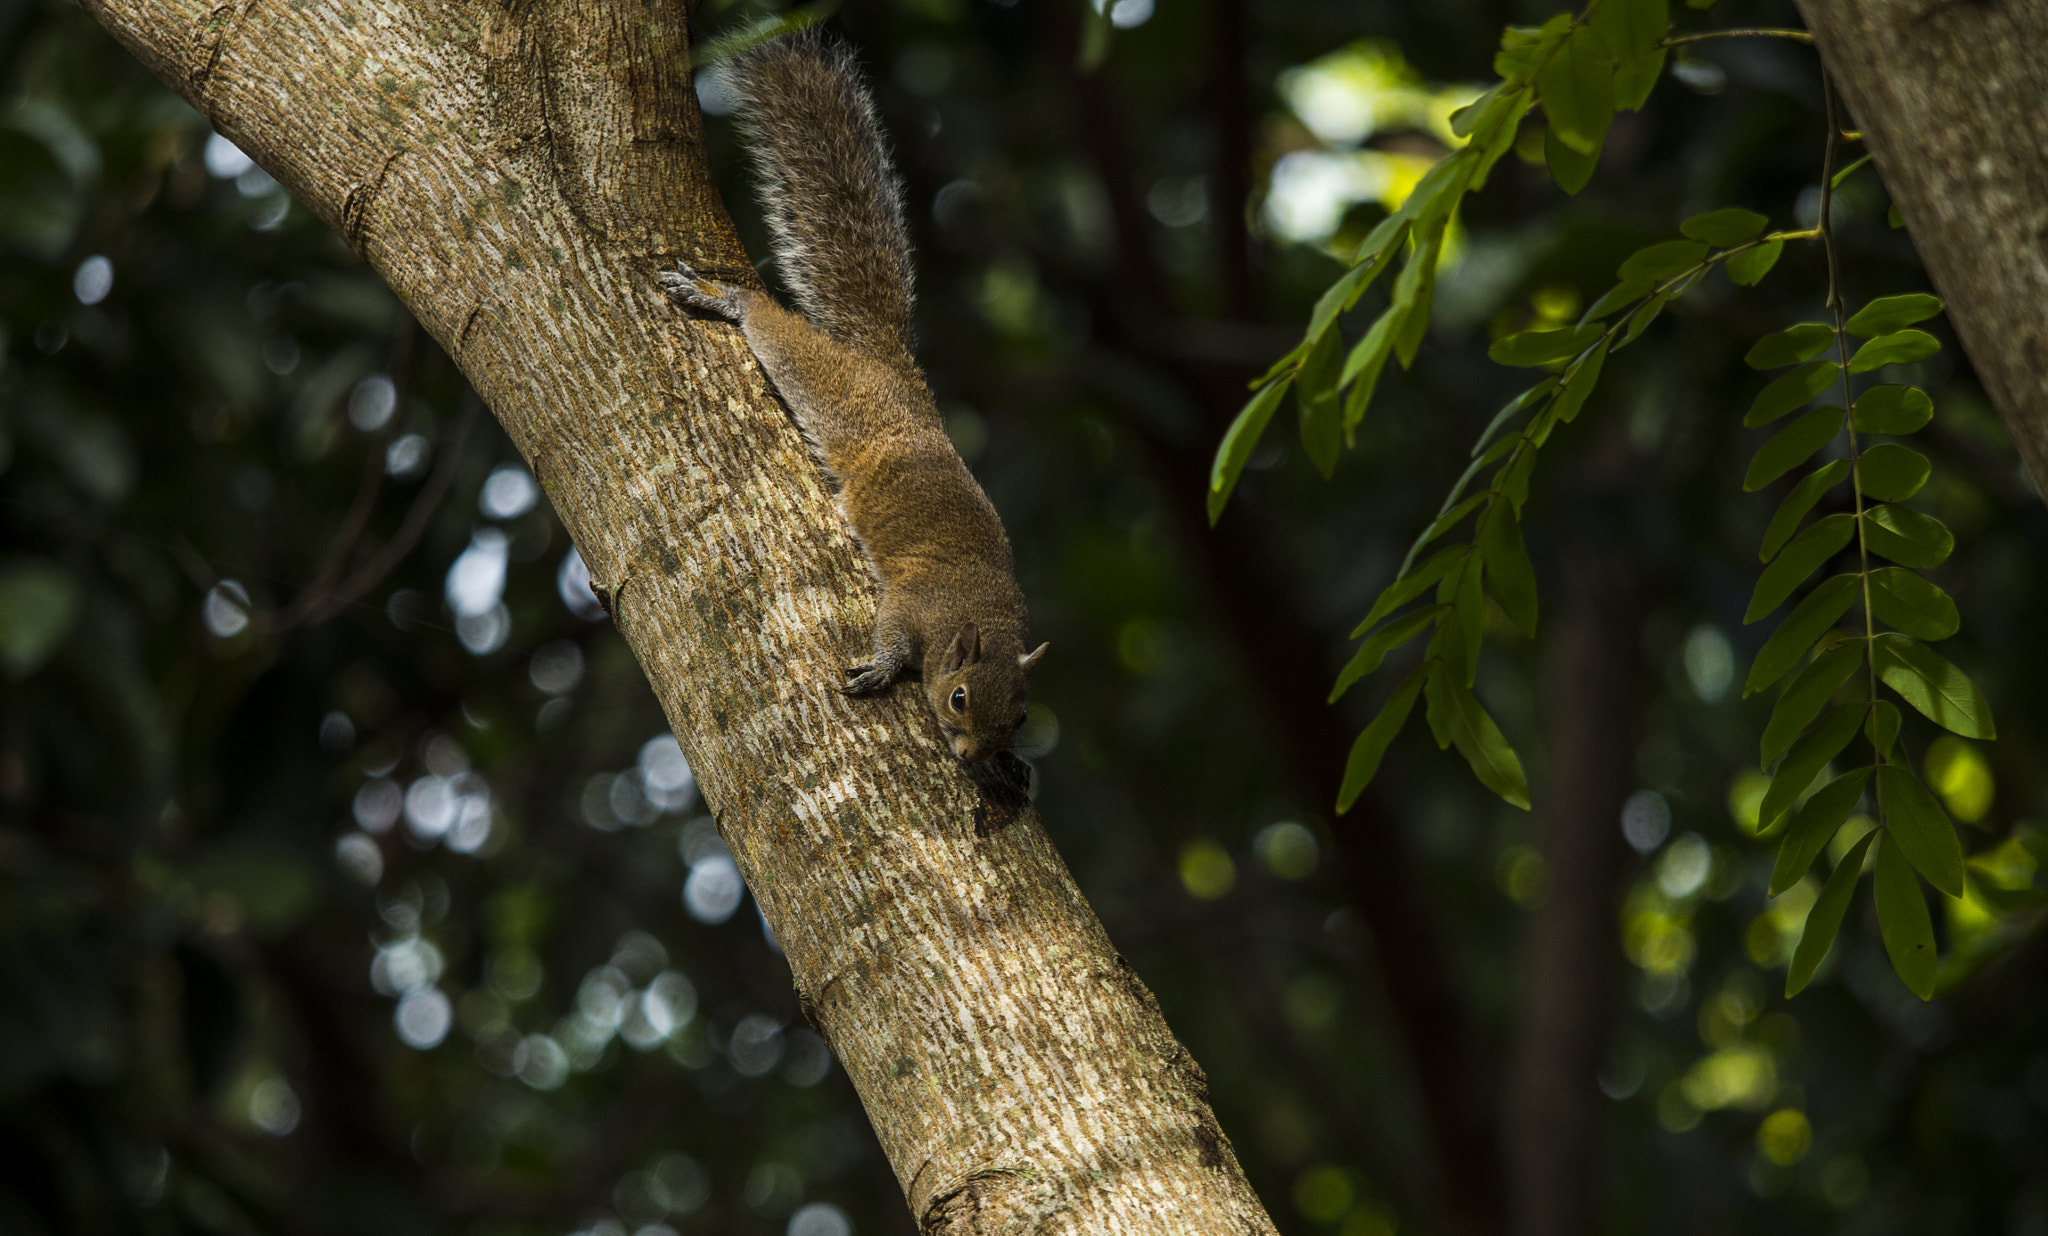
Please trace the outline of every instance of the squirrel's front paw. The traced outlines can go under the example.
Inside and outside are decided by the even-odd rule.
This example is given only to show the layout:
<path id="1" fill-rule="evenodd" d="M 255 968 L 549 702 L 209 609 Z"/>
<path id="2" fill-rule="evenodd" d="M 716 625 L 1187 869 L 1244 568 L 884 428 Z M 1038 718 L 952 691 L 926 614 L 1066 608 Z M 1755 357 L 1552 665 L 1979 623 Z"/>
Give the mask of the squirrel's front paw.
<path id="1" fill-rule="evenodd" d="M 846 671 L 848 681 L 842 688 L 843 693 L 850 695 L 862 695 L 878 691 L 891 684 L 893 677 L 887 669 L 871 665 L 849 667 Z"/>
<path id="2" fill-rule="evenodd" d="M 670 298 L 682 304 L 732 319 L 739 318 L 739 307 L 731 295 L 731 289 L 698 275 L 688 264 L 679 261 L 674 271 L 660 272 L 657 277 L 659 285 Z"/>

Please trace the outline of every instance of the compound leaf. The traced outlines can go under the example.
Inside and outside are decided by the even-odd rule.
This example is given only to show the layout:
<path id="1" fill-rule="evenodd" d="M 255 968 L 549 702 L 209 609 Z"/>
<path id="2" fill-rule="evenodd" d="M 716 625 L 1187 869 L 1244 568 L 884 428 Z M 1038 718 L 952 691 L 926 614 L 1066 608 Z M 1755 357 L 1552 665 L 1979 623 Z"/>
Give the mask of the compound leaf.
<path id="1" fill-rule="evenodd" d="M 1891 296 L 1873 300 L 1849 319 L 1845 327 L 1849 333 L 1860 338 L 1868 338 L 1896 332 L 1942 313 L 1943 302 L 1932 294 L 1916 293 Z"/>
<path id="2" fill-rule="evenodd" d="M 1913 434 L 1931 421 L 1933 410 L 1932 400 L 1925 391 L 1918 388 L 1893 384 L 1873 387 L 1867 390 L 1856 400 L 1852 415 L 1854 427 L 1860 432 L 1894 435 Z"/>
<path id="3" fill-rule="evenodd" d="M 1840 379 L 1840 365 L 1826 361 L 1812 361 L 1774 380 L 1760 391 L 1743 421 L 1745 427 L 1756 428 L 1772 422 L 1800 407 L 1827 390 Z"/>
<path id="4" fill-rule="evenodd" d="M 1855 844 L 1841 859 L 1809 912 L 1801 938 L 1788 971 L 1785 993 L 1789 999 L 1810 983 L 1833 943 L 1861 873 L 1867 851 L 1880 834 L 1873 830 Z"/>
<path id="5" fill-rule="evenodd" d="M 1845 613 L 1858 597 L 1860 575 L 1842 574 L 1829 579 L 1814 589 L 1779 626 L 1757 655 L 1742 690 L 1745 697 L 1765 688 L 1791 670 L 1815 643 Z"/>
<path id="6" fill-rule="evenodd" d="M 1930 641 L 1946 639 L 1956 633 L 1960 626 L 1957 605 L 1941 588 L 1914 572 L 1896 567 L 1882 567 L 1870 572 L 1870 599 L 1874 615 L 1879 621 L 1912 638 Z"/>
<path id="7" fill-rule="evenodd" d="M 1874 884 L 1874 891 L 1881 934 L 1888 954 L 1901 980 L 1924 1001 L 1932 998 L 1935 985 L 1937 958 L 1930 915 L 1919 885 L 1894 835 L 1879 847 Z"/>
<path id="8" fill-rule="evenodd" d="M 1946 659 L 1916 641 L 1896 633 L 1880 633 L 1873 639 L 1873 663 L 1877 676 L 1917 710 L 1942 727 L 1964 737 L 1990 740 L 1997 736 L 1988 703 L 1971 679 Z"/>
<path id="9" fill-rule="evenodd" d="M 1934 795 L 1906 768 L 1888 764 L 1877 768 L 1877 794 L 1889 836 L 1905 858 L 1934 886 L 1952 897 L 1963 895 L 1963 856 L 1956 830 Z"/>
<path id="10" fill-rule="evenodd" d="M 1925 456 L 1907 447 L 1893 443 L 1884 443 L 1872 447 L 1863 453 L 1857 468 L 1859 487 L 1864 494 L 1881 502 L 1902 502 L 1916 495 L 1931 476 L 1931 466 Z"/>
<path id="11" fill-rule="evenodd" d="M 1930 569 L 1946 560 L 1954 548 L 1953 534 L 1939 520 L 1906 507 L 1886 504 L 1869 508 L 1864 512 L 1864 536 L 1868 549 L 1904 566 Z"/>
<path id="12" fill-rule="evenodd" d="M 1800 880 L 1860 800 L 1873 769 L 1867 767 L 1849 772 L 1813 794 L 1799 812 L 1780 846 L 1768 888 L 1769 895 L 1777 896 Z"/>
<path id="13" fill-rule="evenodd" d="M 1802 323 L 1764 337 L 1752 346 L 1744 358 L 1744 364 L 1762 371 L 1813 359 L 1821 355 L 1834 342 L 1835 332 L 1831 326 L 1820 323 Z"/>
<path id="14" fill-rule="evenodd" d="M 1848 460 L 1836 460 L 1825 465 L 1802 479 L 1784 499 L 1767 528 L 1761 544 L 1760 560 L 1768 562 L 1792 536 L 1805 516 L 1824 494 L 1849 475 L 1852 466 Z"/>
<path id="15" fill-rule="evenodd" d="M 1779 556 L 1765 568 L 1760 577 L 1744 619 L 1745 623 L 1754 622 L 1776 609 L 1813 572 L 1849 544 L 1855 532 L 1855 517 L 1847 513 L 1838 513 L 1819 520 L 1793 539 Z"/>
<path id="16" fill-rule="evenodd" d="M 1745 491 L 1752 492 L 1769 484 L 1804 462 L 1832 440 L 1839 433 L 1845 414 L 1841 408 L 1824 405 L 1793 421 L 1763 444 L 1754 456 L 1744 481 Z"/>

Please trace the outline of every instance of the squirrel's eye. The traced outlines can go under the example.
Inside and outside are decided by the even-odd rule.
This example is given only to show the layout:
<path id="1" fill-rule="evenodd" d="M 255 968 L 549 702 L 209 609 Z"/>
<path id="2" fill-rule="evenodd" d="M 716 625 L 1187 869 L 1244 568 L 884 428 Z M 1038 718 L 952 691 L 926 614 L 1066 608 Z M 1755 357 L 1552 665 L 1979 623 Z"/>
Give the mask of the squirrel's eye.
<path id="1" fill-rule="evenodd" d="M 950 698 L 950 707 L 957 713 L 965 713 L 968 695 L 967 690 L 964 686 L 955 689 Z"/>

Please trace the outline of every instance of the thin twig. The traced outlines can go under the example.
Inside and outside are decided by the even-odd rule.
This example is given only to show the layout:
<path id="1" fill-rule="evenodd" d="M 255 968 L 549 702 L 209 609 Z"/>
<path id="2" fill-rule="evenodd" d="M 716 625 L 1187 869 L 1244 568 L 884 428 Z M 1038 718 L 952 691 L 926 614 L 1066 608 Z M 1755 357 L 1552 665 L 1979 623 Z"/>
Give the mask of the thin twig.
<path id="1" fill-rule="evenodd" d="M 1658 43 L 1660 47 L 1671 47 L 1709 40 L 1744 37 L 1766 37 L 1783 38 L 1809 44 L 1813 42 L 1812 35 L 1807 31 L 1788 28 L 1742 28 L 1704 32 L 1667 38 Z"/>

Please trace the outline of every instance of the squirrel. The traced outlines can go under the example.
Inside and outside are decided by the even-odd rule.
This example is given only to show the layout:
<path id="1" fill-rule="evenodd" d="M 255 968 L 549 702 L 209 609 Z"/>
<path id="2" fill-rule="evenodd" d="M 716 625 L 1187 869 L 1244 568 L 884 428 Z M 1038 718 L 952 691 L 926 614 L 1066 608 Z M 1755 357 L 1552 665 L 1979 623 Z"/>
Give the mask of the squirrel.
<path id="1" fill-rule="evenodd" d="M 737 322 L 755 359 L 791 412 L 837 492 L 837 508 L 859 543 L 880 591 L 871 662 L 848 669 L 844 692 L 863 696 L 915 674 L 953 754 L 977 765 L 1008 749 L 1026 714 L 1027 678 L 1050 645 L 1025 650 L 1028 615 L 1001 518 L 951 443 L 912 349 L 913 270 L 900 181 L 891 163 L 873 102 L 849 49 L 810 28 L 749 49 L 727 62 L 743 141 L 752 156 L 777 268 L 803 314 L 792 313 L 762 291 L 705 279 L 685 263 L 659 276 L 662 288 L 676 302 Z"/>

